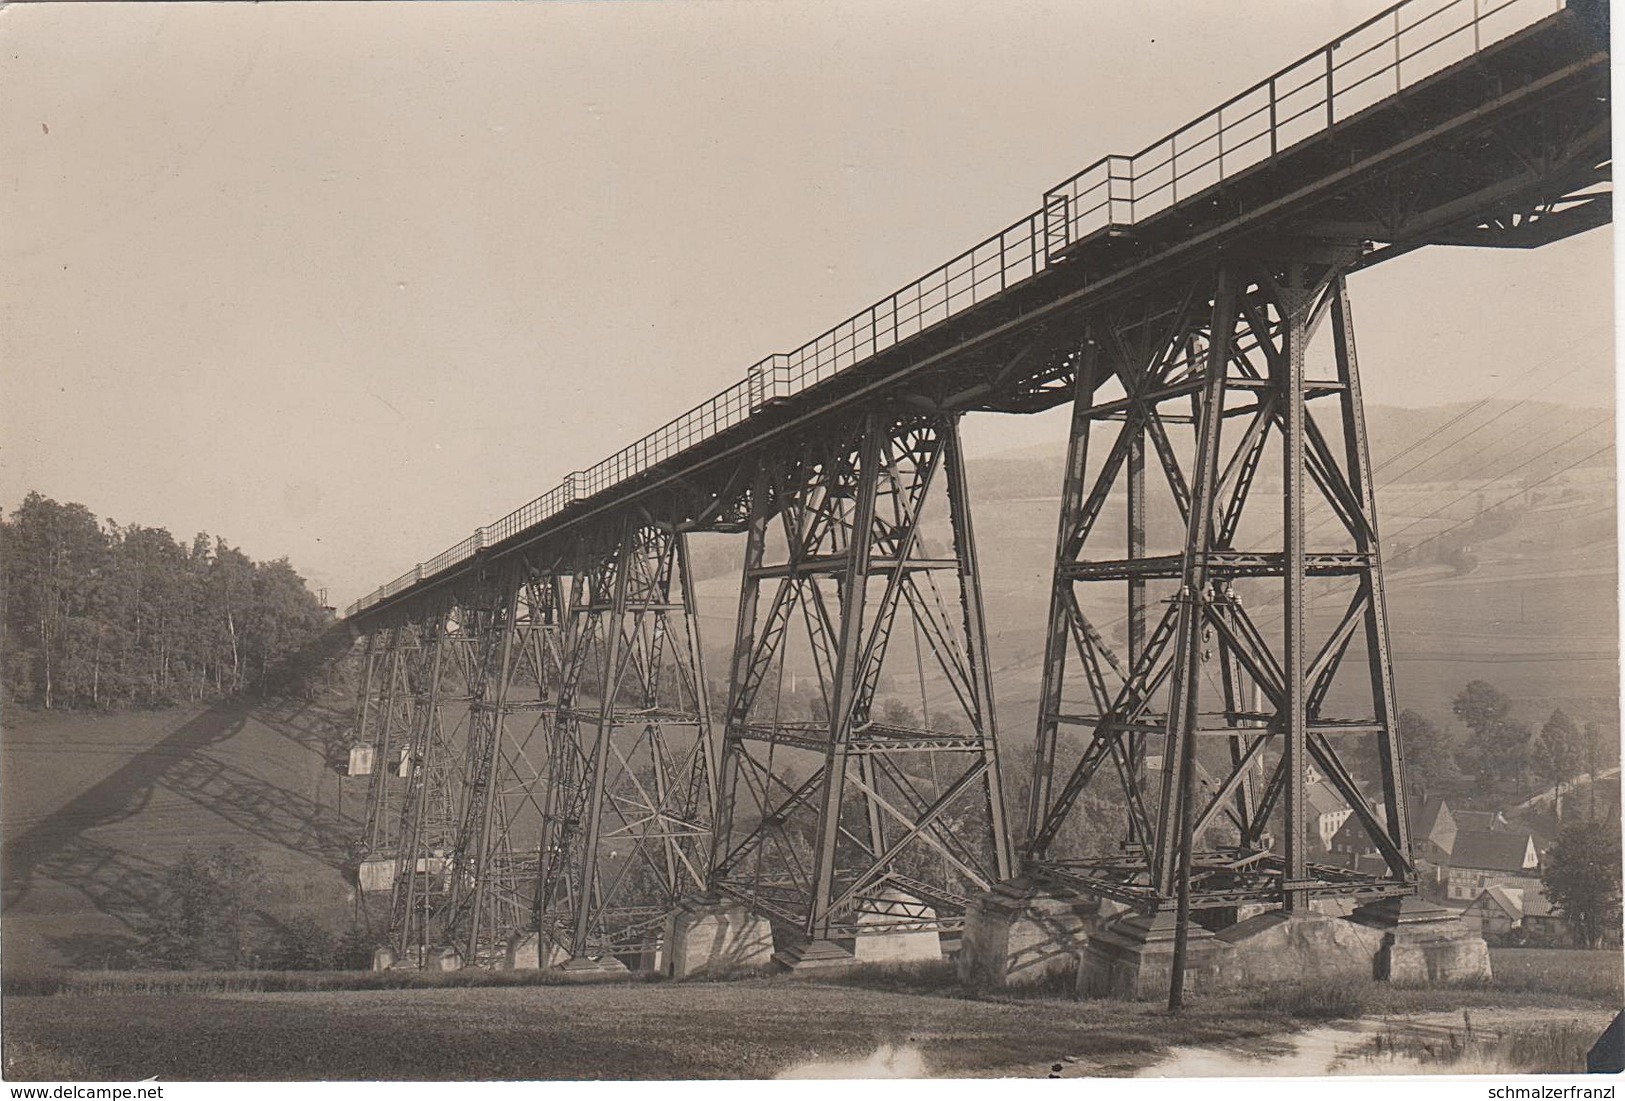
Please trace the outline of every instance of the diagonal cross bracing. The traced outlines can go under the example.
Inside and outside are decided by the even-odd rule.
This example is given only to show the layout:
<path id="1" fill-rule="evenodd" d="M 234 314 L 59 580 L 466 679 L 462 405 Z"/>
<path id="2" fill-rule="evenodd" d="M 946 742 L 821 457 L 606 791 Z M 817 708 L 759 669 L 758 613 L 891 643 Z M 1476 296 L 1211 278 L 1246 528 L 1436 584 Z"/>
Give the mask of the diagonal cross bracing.
<path id="1" fill-rule="evenodd" d="M 1414 885 L 1398 753 L 1380 555 L 1345 273 L 1358 250 L 1282 245 L 1277 256 L 1216 265 L 1170 293 L 1202 303 L 1175 339 L 1123 340 L 1144 314 L 1097 320 L 1119 331 L 1110 342 L 1094 339 L 1078 382 L 1056 559 L 1027 868 L 1152 909 L 1172 906 L 1181 874 L 1191 874 L 1194 906 L 1233 905 L 1238 896 L 1295 907 L 1318 894 L 1407 893 Z M 1382 868 L 1331 869 L 1316 809 L 1340 803 L 1361 827 Z M 1194 393 L 1151 398 L 1138 416 L 1115 420 L 1097 395 L 1102 379 L 1130 377 L 1128 392 L 1145 392 L 1178 369 L 1201 383 Z M 1155 483 L 1118 462 L 1166 411 L 1180 415 L 1163 423 L 1164 443 L 1145 452 L 1167 484 L 1160 512 L 1145 503 Z M 1100 659 L 1101 621 L 1129 637 L 1127 665 L 1107 667 Z M 1125 556 L 1103 520 L 1108 503 L 1132 517 Z M 1089 447 L 1099 432 L 1116 433 L 1096 474 Z M 1155 631 L 1125 630 L 1163 604 Z M 1156 522 L 1167 551 L 1147 543 L 1146 516 Z M 1316 523 L 1317 548 L 1308 549 L 1309 516 L 1323 514 L 1335 524 Z M 1087 827 L 1076 820 L 1085 793 L 1092 793 Z M 1108 758 L 1116 764 L 1115 785 L 1102 781 Z M 1318 428 L 1311 405 L 1331 408 Z"/>

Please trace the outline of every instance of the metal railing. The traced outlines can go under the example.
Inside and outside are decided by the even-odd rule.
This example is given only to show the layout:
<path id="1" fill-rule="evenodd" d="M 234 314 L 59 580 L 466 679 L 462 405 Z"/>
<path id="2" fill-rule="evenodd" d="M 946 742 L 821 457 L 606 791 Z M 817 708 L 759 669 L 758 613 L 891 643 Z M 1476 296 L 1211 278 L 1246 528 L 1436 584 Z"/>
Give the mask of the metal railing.
<path id="1" fill-rule="evenodd" d="M 1406 0 L 1383 11 L 1134 155 L 1104 157 L 1045 193 L 1046 232 L 1061 248 L 1110 227 L 1136 223 L 1238 174 L 1565 7 L 1565 0 Z"/>
<path id="2" fill-rule="evenodd" d="M 800 393 L 1046 270 L 1054 256 L 1095 234 L 1144 220 L 1215 186 L 1567 6 L 1565 0 L 1403 0 L 1133 155 L 1107 155 L 1044 193 L 1041 208 L 791 352 L 772 355 L 751 366 L 744 379 L 585 471 L 574 472 L 553 489 L 350 605 L 344 615 L 352 616 L 554 517 L 576 502 L 598 496 L 746 420 L 765 405 Z"/>

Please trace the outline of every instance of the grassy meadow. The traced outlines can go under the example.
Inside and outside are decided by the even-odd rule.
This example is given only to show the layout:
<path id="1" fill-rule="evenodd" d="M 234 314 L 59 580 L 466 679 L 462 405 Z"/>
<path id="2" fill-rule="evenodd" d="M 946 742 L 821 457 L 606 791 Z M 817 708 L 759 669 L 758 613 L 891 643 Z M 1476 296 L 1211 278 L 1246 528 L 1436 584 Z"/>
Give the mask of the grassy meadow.
<path id="1" fill-rule="evenodd" d="M 1171 1047 L 1264 1046 L 1294 1030 L 1341 1019 L 1454 1021 L 1468 1011 L 1485 1039 L 1543 1054 L 1529 1069 L 1563 1069 L 1546 1064 L 1603 1027 L 1622 1001 L 1619 953 L 1495 951 L 1493 983 L 1416 989 L 1369 982 L 1332 990 L 1291 987 L 1203 995 L 1175 1018 L 1159 1003 L 1077 1001 L 1058 993 L 974 995 L 959 989 L 947 964 L 857 967 L 834 979 L 763 978 L 678 984 L 654 981 L 592 986 L 547 984 L 544 977 L 476 973 L 443 975 L 74 973 L 5 996 L 4 1060 L 7 1079 L 218 1080 L 388 1079 L 393 1080 L 771 1078 L 802 1065 L 860 1062 L 886 1047 L 918 1054 L 917 1072 L 932 1076 L 1048 1076 L 1056 1064 L 1098 1075 L 1127 1075 L 1143 1070 Z"/>

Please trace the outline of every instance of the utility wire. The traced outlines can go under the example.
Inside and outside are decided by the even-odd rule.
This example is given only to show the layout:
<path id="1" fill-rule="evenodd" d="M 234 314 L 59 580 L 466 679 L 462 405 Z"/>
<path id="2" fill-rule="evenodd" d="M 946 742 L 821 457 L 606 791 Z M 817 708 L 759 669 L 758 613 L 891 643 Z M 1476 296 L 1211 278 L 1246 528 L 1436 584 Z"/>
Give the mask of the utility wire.
<path id="1" fill-rule="evenodd" d="M 1517 491 L 1495 502 L 1480 512 L 1457 523 L 1413 545 L 1412 550 L 1432 542 L 1470 523 L 1486 513 L 1501 505 L 1518 497 L 1532 489 L 1552 480 L 1560 475 L 1576 468 L 1612 449 L 1615 445 L 1610 441 L 1590 453 L 1538 480 L 1522 487 Z"/>

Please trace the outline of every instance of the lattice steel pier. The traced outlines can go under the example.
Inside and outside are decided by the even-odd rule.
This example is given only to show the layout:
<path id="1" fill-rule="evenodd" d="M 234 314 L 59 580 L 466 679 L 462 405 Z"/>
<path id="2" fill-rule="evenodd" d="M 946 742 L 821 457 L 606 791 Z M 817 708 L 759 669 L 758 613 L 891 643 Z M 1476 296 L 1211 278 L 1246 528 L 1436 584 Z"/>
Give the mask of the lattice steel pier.
<path id="1" fill-rule="evenodd" d="M 1345 274 L 1360 248 L 1284 245 L 1275 258 L 1242 259 L 1211 268 L 1161 300 L 1091 320 L 1079 373 L 1055 567 L 1026 861 L 1030 872 L 1151 911 L 1173 906 L 1189 854 L 1190 904 L 1199 909 L 1269 901 L 1294 909 L 1319 896 L 1381 897 L 1413 890 L 1378 531 Z M 1314 768 L 1350 808 L 1387 866 L 1382 876 L 1309 862 L 1309 769 Z M 1121 812 L 1118 853 L 1056 857 L 1054 844 L 1082 795 L 1104 783 Z M 1361 751 L 1378 762 L 1378 785 L 1363 789 L 1344 758 Z M 1125 543 L 1104 538 L 1107 507 L 1122 508 Z M 1063 730 L 1081 731 L 1081 753 L 1067 760 Z M 1124 626 L 1121 648 L 1104 637 L 1104 621 Z M 1330 328 L 1324 357 L 1310 355 Z"/>

